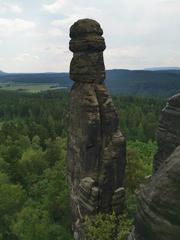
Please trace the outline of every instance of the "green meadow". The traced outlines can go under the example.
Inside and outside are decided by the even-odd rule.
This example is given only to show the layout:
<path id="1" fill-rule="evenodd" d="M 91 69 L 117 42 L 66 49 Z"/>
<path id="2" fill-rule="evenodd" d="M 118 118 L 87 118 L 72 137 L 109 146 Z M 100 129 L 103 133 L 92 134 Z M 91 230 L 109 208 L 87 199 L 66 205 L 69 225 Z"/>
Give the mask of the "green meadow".
<path id="1" fill-rule="evenodd" d="M 0 85 L 0 89 L 3 90 L 14 91 L 23 92 L 36 93 L 44 91 L 53 90 L 63 89 L 65 88 L 61 87 L 57 84 L 26 84 L 20 83 L 16 84 L 12 83 L 5 83 L 7 84 L 1 83 Z"/>

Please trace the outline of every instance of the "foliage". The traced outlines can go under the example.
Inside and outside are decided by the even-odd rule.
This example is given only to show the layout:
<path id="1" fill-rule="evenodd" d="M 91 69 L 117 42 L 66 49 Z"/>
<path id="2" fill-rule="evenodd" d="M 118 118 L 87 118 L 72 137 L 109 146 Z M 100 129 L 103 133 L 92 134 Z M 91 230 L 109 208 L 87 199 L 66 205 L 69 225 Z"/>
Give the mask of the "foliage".
<path id="1" fill-rule="evenodd" d="M 130 219 L 126 214 L 122 214 L 124 215 L 120 216 L 119 224 L 118 235 L 117 240 L 126 240 L 131 231 L 133 223 L 132 219 Z"/>
<path id="2" fill-rule="evenodd" d="M 144 142 L 148 142 L 149 140 L 154 141 L 155 139 L 155 135 L 157 128 L 158 120 L 159 116 L 164 104 L 164 101 L 162 100 L 148 98 L 134 97 L 124 97 L 114 96 L 113 99 L 118 111 L 120 119 L 120 125 L 121 129 L 126 136 L 128 140 L 132 140 L 134 141 L 138 140 Z"/>
<path id="3" fill-rule="evenodd" d="M 90 218 L 86 218 L 85 223 L 85 231 L 88 240 L 104 240 L 115 239 L 117 234 L 116 224 L 117 222 L 117 218 L 113 212 L 110 216 L 110 214 L 99 214 L 94 217 Z"/>
<path id="4" fill-rule="evenodd" d="M 68 115 L 68 98 L 67 93 L 54 91 L 35 94 L 28 94 L 13 92 L 4 92 L 2 91 L 0 95 L 0 206 L 0 240 L 72 240 L 70 216 L 69 192 L 67 183 L 66 160 L 66 154 Z M 120 127 L 128 140 L 126 178 L 125 183 L 127 189 L 124 215 L 119 219 L 114 214 L 106 215 L 101 214 L 91 219 L 86 219 L 86 230 L 90 239 L 111 239 L 116 235 L 118 240 L 124 240 L 130 230 L 136 206 L 135 190 L 146 180 L 146 176 L 151 175 L 151 168 L 152 158 L 156 149 L 156 145 L 154 141 L 154 134 L 157 123 L 158 115 L 164 101 L 151 99 L 144 99 L 128 97 L 113 97 L 120 116 Z M 117 228 L 117 221 L 119 224 Z"/>
<path id="5" fill-rule="evenodd" d="M 27 208 L 23 208 L 21 212 L 17 214 L 17 216 L 16 220 L 13 225 L 12 228 L 13 233 L 17 236 L 19 240 L 46 240 L 50 239 L 48 235 L 49 235 L 49 230 L 50 220 L 48 217 L 48 213 L 47 211 L 43 211 L 40 209 L 36 209 L 29 207 L 25 207 Z"/>
<path id="6" fill-rule="evenodd" d="M 111 213 L 113 214 L 98 214 L 94 217 L 86 217 L 86 219 L 84 225 L 84 230 L 88 240 L 107 240 L 111 239 L 116 240 L 125 240 L 129 234 L 131 230 L 132 226 L 132 220 L 127 217 L 127 215 L 123 214 L 123 215 L 119 217 L 114 214 L 116 213 Z"/>
<path id="7" fill-rule="evenodd" d="M 14 239 L 12 234 L 10 230 L 10 226 L 15 218 L 16 213 L 21 209 L 24 203 L 26 198 L 26 194 L 21 185 L 17 184 L 12 184 L 9 180 L 8 176 L 4 173 L 0 172 L 0 221 L 0 239 Z"/>
<path id="8" fill-rule="evenodd" d="M 140 184 L 144 182 L 146 177 L 150 176 L 152 171 L 152 165 L 153 157 L 157 149 L 156 148 L 156 144 L 150 141 L 148 143 L 144 143 L 139 141 L 130 141 L 128 142 L 127 151 L 127 159 L 125 183 L 126 189 L 127 189 L 132 192 L 133 192 L 137 189 Z"/>

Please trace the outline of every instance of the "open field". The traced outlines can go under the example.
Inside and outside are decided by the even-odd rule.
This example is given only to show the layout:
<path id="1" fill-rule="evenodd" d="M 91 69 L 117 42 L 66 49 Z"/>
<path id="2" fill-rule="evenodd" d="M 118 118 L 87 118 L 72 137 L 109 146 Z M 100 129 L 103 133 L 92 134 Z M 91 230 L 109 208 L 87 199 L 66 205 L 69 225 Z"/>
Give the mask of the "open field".
<path id="1" fill-rule="evenodd" d="M 61 87 L 57 84 L 26 84 L 20 83 L 16 84 L 12 83 L 5 83 L 7 84 L 2 83 L 1 85 L 0 83 L 0 89 L 3 90 L 14 91 L 25 92 L 34 93 L 50 90 L 66 89 L 64 88 L 66 87 Z"/>
<path id="2" fill-rule="evenodd" d="M 106 70 L 106 83 L 110 93 L 114 95 L 129 96 L 155 97 L 167 98 L 180 92 L 180 70 L 169 70 L 159 71 L 137 70 L 117 69 L 112 70 Z M 73 85 L 73 81 L 70 80 L 68 73 L 30 73 L 4 73 L 0 72 L 0 86 L 5 90 L 14 90 L 30 92 L 37 92 L 59 88 L 69 88 Z"/>

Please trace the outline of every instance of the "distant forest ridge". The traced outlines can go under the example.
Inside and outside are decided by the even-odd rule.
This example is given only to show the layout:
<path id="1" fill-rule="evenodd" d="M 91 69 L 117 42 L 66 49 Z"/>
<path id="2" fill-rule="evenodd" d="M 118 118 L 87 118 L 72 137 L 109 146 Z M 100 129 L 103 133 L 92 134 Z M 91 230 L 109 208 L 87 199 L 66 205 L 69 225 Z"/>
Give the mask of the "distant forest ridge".
<path id="1" fill-rule="evenodd" d="M 156 69 L 158 70 L 152 68 L 151 70 L 133 70 L 119 69 L 107 70 L 106 75 L 106 80 L 105 80 L 111 94 L 121 95 L 128 96 L 135 96 L 158 97 L 168 97 L 180 92 L 180 69 L 176 68 L 162 69 Z M 71 88 L 73 82 L 69 78 L 68 73 L 21 73 L 12 73 L 10 74 L 0 71 L 0 83 L 30 84 L 57 84 L 61 87 Z"/>

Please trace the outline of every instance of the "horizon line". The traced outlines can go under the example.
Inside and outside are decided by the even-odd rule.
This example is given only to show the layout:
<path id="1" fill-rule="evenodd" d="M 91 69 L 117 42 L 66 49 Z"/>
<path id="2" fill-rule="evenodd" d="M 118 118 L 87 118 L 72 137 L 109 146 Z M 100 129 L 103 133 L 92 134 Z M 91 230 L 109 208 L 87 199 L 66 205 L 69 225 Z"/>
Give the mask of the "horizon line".
<path id="1" fill-rule="evenodd" d="M 106 69 L 106 71 L 114 71 L 119 70 L 136 71 L 155 71 L 168 70 L 166 71 L 171 70 L 180 70 L 180 67 L 149 67 L 147 68 L 134 69 L 126 68 L 114 68 Z M 8 72 L 1 70 L 0 69 L 0 73 L 9 74 L 57 74 L 61 73 L 64 74 L 62 73 L 66 74 L 70 72 L 69 71 L 65 71 L 59 72 L 61 71 L 55 72 L 57 71 L 52 71 L 36 72 Z"/>

